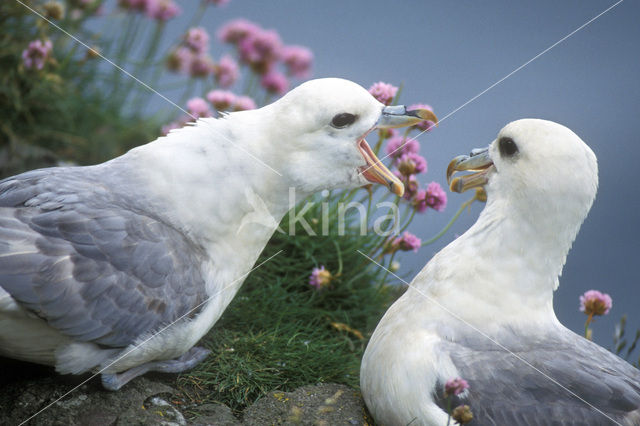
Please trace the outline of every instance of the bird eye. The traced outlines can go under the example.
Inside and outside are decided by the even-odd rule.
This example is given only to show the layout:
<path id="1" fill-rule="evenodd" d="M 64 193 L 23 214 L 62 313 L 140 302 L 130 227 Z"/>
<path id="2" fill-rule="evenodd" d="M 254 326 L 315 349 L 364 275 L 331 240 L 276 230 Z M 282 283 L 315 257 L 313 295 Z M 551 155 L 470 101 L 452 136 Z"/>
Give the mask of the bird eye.
<path id="1" fill-rule="evenodd" d="M 334 116 L 330 125 L 336 128 L 343 128 L 354 123 L 357 117 L 358 116 L 348 113 L 341 113 Z"/>
<path id="2" fill-rule="evenodd" d="M 499 150 L 502 157 L 511 157 L 515 155 L 519 151 L 517 146 L 515 142 L 511 138 L 507 137 L 502 137 L 499 141 Z"/>

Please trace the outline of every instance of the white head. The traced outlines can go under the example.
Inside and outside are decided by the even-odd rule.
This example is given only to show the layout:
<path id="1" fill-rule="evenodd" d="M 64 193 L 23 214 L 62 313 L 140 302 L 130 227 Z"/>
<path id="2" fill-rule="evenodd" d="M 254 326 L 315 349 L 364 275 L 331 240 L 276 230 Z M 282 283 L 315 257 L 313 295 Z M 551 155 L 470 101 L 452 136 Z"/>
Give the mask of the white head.
<path id="1" fill-rule="evenodd" d="M 308 81 L 291 91 L 275 103 L 261 109 L 273 119 L 283 124 L 272 128 L 270 138 L 279 144 L 279 153 L 287 164 L 283 169 L 292 185 L 308 193 L 327 188 L 352 188 L 375 182 L 383 184 L 400 196 L 404 188 L 401 182 L 378 160 L 365 140 L 367 134 L 377 128 L 409 126 L 425 119 L 437 121 L 432 112 L 427 110 L 407 111 L 404 106 L 386 107 L 360 86 L 350 81 L 336 78 L 328 78 Z"/>
<path id="2" fill-rule="evenodd" d="M 543 248 L 548 255 L 557 251 L 557 273 L 561 270 L 566 255 L 595 198 L 598 184 L 598 169 L 595 154 L 578 136 L 569 129 L 557 123 L 536 119 L 524 119 L 510 123 L 500 131 L 497 138 L 486 149 L 473 151 L 470 156 L 459 156 L 451 162 L 447 173 L 452 191 L 462 192 L 468 189 L 484 186 L 487 196 L 487 205 L 482 215 L 497 223 L 512 222 L 516 225 L 509 231 L 525 237 L 528 251 Z M 451 179 L 455 171 L 476 171 L 476 173 Z M 500 238 L 519 237 L 511 234 Z"/>

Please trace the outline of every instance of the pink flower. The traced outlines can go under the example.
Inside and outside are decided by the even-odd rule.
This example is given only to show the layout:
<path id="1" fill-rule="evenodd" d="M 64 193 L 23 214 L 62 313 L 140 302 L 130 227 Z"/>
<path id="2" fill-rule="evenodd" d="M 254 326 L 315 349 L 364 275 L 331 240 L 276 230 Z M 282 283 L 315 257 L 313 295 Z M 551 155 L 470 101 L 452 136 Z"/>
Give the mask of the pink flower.
<path id="1" fill-rule="evenodd" d="M 194 53 L 199 54 L 205 53 L 208 50 L 210 37 L 205 29 L 201 27 L 196 27 L 188 30 L 186 34 L 184 39 L 185 45 L 191 49 Z"/>
<path id="2" fill-rule="evenodd" d="M 227 22 L 219 29 L 217 36 L 221 41 L 234 44 L 238 44 L 247 37 L 252 35 L 260 30 L 260 27 L 256 24 L 245 19 L 238 19 Z"/>
<path id="3" fill-rule="evenodd" d="M 237 80 L 239 76 L 238 64 L 235 61 L 235 60 L 228 55 L 223 55 L 225 56 L 221 57 L 218 63 L 214 68 L 214 77 L 217 83 L 223 88 L 227 88 L 233 85 Z"/>
<path id="4" fill-rule="evenodd" d="M 36 68 L 41 71 L 52 50 L 52 42 L 48 39 L 44 41 L 38 40 L 31 41 L 28 46 L 22 53 L 22 57 L 25 68 L 30 69 Z"/>
<path id="5" fill-rule="evenodd" d="M 456 396 L 464 391 L 470 387 L 467 381 L 459 377 L 456 378 L 451 379 L 446 382 L 444 391 L 445 393 L 445 397 L 452 395 Z"/>
<path id="6" fill-rule="evenodd" d="M 447 194 L 437 182 L 432 182 L 428 185 L 426 190 L 419 190 L 414 197 L 412 202 L 417 211 L 420 213 L 424 212 L 429 207 L 437 211 L 442 211 L 445 209 L 447 202 Z"/>
<path id="7" fill-rule="evenodd" d="M 192 57 L 189 66 L 189 74 L 193 77 L 199 78 L 203 78 L 208 76 L 213 73 L 215 65 L 213 61 L 210 56 L 206 55 L 198 55 Z"/>
<path id="8" fill-rule="evenodd" d="M 187 101 L 187 109 L 190 114 L 195 118 L 206 117 L 211 117 L 211 111 L 208 105 L 205 100 L 199 97 L 195 97 Z"/>
<path id="9" fill-rule="evenodd" d="M 280 37 L 275 30 L 260 30 L 250 34 L 241 41 L 239 45 L 239 49 L 240 59 L 251 66 L 258 73 L 263 74 L 269 71 L 272 63 L 276 61 L 279 57 L 282 44 Z"/>
<path id="10" fill-rule="evenodd" d="M 321 264 L 320 268 L 313 268 L 310 276 L 309 277 L 309 284 L 319 290 L 328 286 L 333 278 L 332 274 Z"/>
<path id="11" fill-rule="evenodd" d="M 412 251 L 417 252 L 421 245 L 421 240 L 416 236 L 408 232 L 404 232 L 401 237 L 396 237 L 391 243 L 392 252 L 398 250 L 404 251 Z"/>
<path id="12" fill-rule="evenodd" d="M 190 49 L 186 47 L 182 46 L 175 49 L 168 54 L 166 65 L 169 70 L 175 72 L 179 72 L 186 73 L 189 71 L 192 60 L 194 57 L 194 55 Z"/>
<path id="13" fill-rule="evenodd" d="M 447 195 L 439 183 L 435 182 L 431 182 L 427 187 L 425 200 L 427 205 L 435 210 L 440 212 L 444 210 L 447 204 Z"/>
<path id="14" fill-rule="evenodd" d="M 237 111 L 251 110 L 256 108 L 257 106 L 254 100 L 251 98 L 247 96 L 238 96 L 235 101 L 233 105 L 234 110 Z"/>
<path id="15" fill-rule="evenodd" d="M 183 123 L 182 123 L 178 121 L 175 121 L 162 126 L 161 131 L 162 135 L 165 136 L 172 130 L 175 129 L 182 127 Z"/>
<path id="16" fill-rule="evenodd" d="M 149 17 L 155 19 L 159 21 L 166 21 L 172 18 L 181 13 L 181 10 L 178 5 L 171 0 L 146 0 L 145 10 L 145 14 Z"/>
<path id="17" fill-rule="evenodd" d="M 589 290 L 580 296 L 580 310 L 586 314 L 591 316 L 596 315 L 607 315 L 612 306 L 612 298 L 608 294 L 600 292 L 596 290 Z"/>
<path id="18" fill-rule="evenodd" d="M 410 152 L 403 154 L 396 160 L 397 168 L 403 175 L 408 176 L 414 174 L 425 172 L 427 169 L 427 163 L 425 158 L 416 153 Z"/>
<path id="19" fill-rule="evenodd" d="M 313 53 L 306 47 L 291 45 L 293 46 L 286 46 L 282 49 L 281 56 L 284 63 L 286 65 L 288 74 L 297 78 L 307 78 L 310 74 L 310 70 L 313 59 Z"/>
<path id="20" fill-rule="evenodd" d="M 369 93 L 375 97 L 378 101 L 388 106 L 392 101 L 397 93 L 398 87 L 379 81 L 381 82 L 374 83 L 369 89 Z"/>
<path id="21" fill-rule="evenodd" d="M 216 110 L 221 111 L 226 111 L 230 110 L 235 103 L 237 98 L 236 95 L 229 91 L 218 90 L 214 90 L 209 92 L 206 96 L 207 100 L 213 105 Z"/>
<path id="22" fill-rule="evenodd" d="M 382 139 L 388 139 L 396 137 L 398 135 L 398 131 L 394 128 L 382 128 L 384 129 L 379 129 L 379 134 Z"/>
<path id="23" fill-rule="evenodd" d="M 424 120 L 412 126 L 421 130 L 426 131 L 431 130 L 434 126 L 435 128 L 435 123 L 431 121 L 427 120 Z M 420 103 L 418 104 L 414 104 L 408 107 L 408 110 L 421 109 L 427 109 L 433 112 L 433 111 L 432 107 L 426 104 L 422 104 Z"/>
<path id="24" fill-rule="evenodd" d="M 405 187 L 405 191 L 403 196 L 406 200 L 410 200 L 414 198 L 417 193 L 419 188 L 419 184 L 415 175 L 404 176 L 398 171 L 392 172 L 403 182 Z"/>
<path id="25" fill-rule="evenodd" d="M 418 154 L 420 146 L 417 140 L 412 138 L 405 139 L 404 137 L 400 136 L 394 136 L 389 140 L 385 149 L 386 154 L 394 158 L 398 158 L 405 154 L 411 153 Z"/>
<path id="26" fill-rule="evenodd" d="M 275 93 L 281 95 L 287 92 L 289 87 L 289 83 L 285 75 L 277 71 L 268 71 L 261 79 L 261 83 L 262 87 L 266 89 L 270 93 Z"/>

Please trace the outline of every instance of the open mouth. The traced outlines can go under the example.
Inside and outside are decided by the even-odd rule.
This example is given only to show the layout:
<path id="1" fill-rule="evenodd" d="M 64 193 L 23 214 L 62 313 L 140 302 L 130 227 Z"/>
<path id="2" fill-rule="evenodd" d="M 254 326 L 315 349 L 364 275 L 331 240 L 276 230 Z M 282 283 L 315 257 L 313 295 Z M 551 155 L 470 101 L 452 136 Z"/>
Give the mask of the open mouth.
<path id="1" fill-rule="evenodd" d="M 359 167 L 359 171 L 369 182 L 378 183 L 388 187 L 391 192 L 399 196 L 404 195 L 404 185 L 377 157 L 363 137 L 363 138 L 358 141 L 358 148 L 367 165 Z"/>
<path id="2" fill-rule="evenodd" d="M 447 180 L 450 190 L 454 192 L 462 193 L 470 189 L 481 187 L 487 184 L 490 174 L 496 170 L 494 165 L 488 153 L 488 149 L 476 150 L 470 155 L 461 155 L 453 159 L 449 164 L 447 168 Z M 453 176 L 460 171 L 476 172 L 467 175 L 455 177 Z"/>

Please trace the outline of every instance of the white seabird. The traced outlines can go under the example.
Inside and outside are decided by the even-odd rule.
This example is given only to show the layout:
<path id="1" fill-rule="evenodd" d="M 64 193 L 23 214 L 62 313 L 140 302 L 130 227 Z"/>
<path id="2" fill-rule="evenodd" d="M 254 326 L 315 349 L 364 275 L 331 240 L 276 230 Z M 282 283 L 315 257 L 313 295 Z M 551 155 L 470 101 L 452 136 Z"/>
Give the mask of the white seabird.
<path id="1" fill-rule="evenodd" d="M 469 382 L 469 389 L 453 401 L 452 408 L 460 404 L 470 405 L 475 425 L 606 425 L 611 424 L 640 425 L 640 371 L 608 351 L 565 328 L 555 316 L 552 300 L 568 251 L 595 198 L 598 182 L 596 157 L 586 144 L 567 127 L 549 121 L 526 119 L 508 124 L 489 147 L 455 159 L 449 166 L 448 178 L 456 171 L 472 170 L 478 173 L 454 179 L 450 187 L 459 192 L 484 185 L 488 198 L 486 206 L 473 226 L 433 257 L 413 281 L 406 293 L 392 305 L 378 325 L 364 354 L 361 370 L 361 389 L 370 412 L 380 425 L 446 425 L 448 417 L 442 391 L 447 380 L 460 376 Z"/>
<path id="2" fill-rule="evenodd" d="M 207 350 L 193 346 L 214 325 L 236 293 L 284 214 L 289 210 L 289 188 L 295 188 L 298 201 L 320 189 L 360 187 L 370 181 L 384 184 L 400 196 L 404 189 L 400 181 L 379 162 L 363 138 L 374 128 L 401 127 L 436 117 L 427 110 L 408 111 L 402 106 L 384 106 L 357 84 L 341 79 L 321 79 L 304 83 L 273 104 L 257 110 L 231 113 L 220 119 L 199 119 L 196 125 L 180 129 L 103 164 L 93 166 L 54 168 L 32 171 L 0 181 L 0 355 L 52 366 L 60 373 L 102 372 L 102 385 L 115 391 L 133 378 L 148 371 L 180 372 L 206 358 Z"/>

